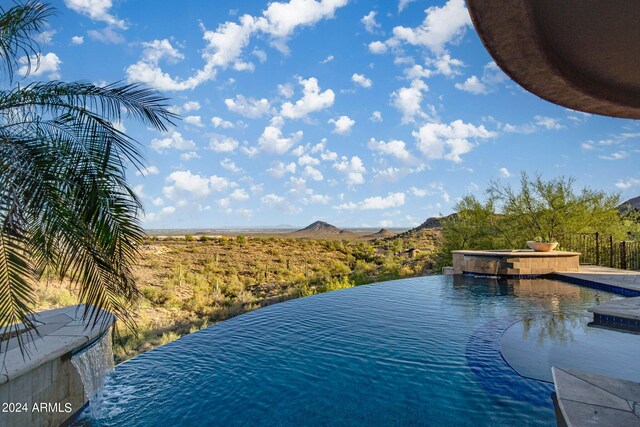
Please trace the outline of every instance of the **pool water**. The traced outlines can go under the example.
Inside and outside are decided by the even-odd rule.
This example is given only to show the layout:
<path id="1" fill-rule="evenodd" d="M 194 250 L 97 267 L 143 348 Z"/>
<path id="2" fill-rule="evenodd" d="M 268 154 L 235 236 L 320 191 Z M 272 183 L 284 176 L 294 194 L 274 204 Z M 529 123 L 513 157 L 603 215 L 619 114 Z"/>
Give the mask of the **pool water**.
<path id="1" fill-rule="evenodd" d="M 559 337 L 570 347 L 571 331 L 589 331 L 586 308 L 619 297 L 605 292 L 549 280 L 504 281 L 456 276 L 432 276 L 386 282 L 331 292 L 278 304 L 248 313 L 182 338 L 119 365 L 75 425 L 116 426 L 214 425 L 219 426 L 377 426 L 437 425 L 442 426 L 555 426 L 551 396 L 553 384 L 519 375 L 501 356 L 501 340 L 505 331 L 520 322 L 552 317 L 559 319 L 534 330 L 547 344 Z M 625 340 L 628 334 L 605 330 L 606 340 Z M 513 329 L 508 341 L 511 349 L 519 349 Z M 528 334 L 522 337 L 522 348 L 533 346 Z M 611 348 L 601 347 L 603 353 Z"/>

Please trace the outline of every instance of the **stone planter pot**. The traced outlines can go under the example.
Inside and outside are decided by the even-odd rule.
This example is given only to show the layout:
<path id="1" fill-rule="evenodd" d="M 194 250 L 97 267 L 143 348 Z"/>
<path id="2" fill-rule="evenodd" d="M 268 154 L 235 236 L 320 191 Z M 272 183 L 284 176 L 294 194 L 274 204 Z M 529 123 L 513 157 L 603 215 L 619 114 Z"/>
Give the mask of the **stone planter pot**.
<path id="1" fill-rule="evenodd" d="M 527 245 L 532 249 L 537 252 L 548 252 L 553 251 L 558 244 L 558 242 L 544 242 L 526 241 Z"/>

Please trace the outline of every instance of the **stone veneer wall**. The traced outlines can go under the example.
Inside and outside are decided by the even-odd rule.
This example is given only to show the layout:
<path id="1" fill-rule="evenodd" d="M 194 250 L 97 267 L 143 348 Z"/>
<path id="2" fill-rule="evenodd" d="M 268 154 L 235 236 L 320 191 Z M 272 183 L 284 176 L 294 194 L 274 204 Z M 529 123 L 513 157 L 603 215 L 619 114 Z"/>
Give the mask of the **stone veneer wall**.
<path id="1" fill-rule="evenodd" d="M 579 271 L 579 253 L 549 253 L 532 255 L 528 252 L 521 253 L 515 252 L 503 252 L 479 251 L 475 254 L 470 251 L 453 251 L 453 272 L 504 276 L 520 276 L 543 275 L 561 271 Z"/>
<path id="2" fill-rule="evenodd" d="M 115 322 L 113 316 L 104 324 L 95 325 L 82 318 L 83 306 L 72 306 L 36 313 L 34 317 L 39 335 L 33 334 L 26 344 L 26 352 L 24 358 L 14 337 L 7 341 L 0 341 L 0 427 L 56 427 L 66 423 L 80 411 L 88 401 L 80 374 L 72 363 L 72 355 L 79 351 L 95 345 L 102 345 L 104 351 L 112 358 L 111 339 L 111 326 Z"/>
<path id="3" fill-rule="evenodd" d="M 68 354 L 50 361 L 0 386 L 0 404 L 20 404 L 20 408 L 0 408 L 0 426 L 13 427 L 29 426 L 50 427 L 55 427 L 59 426 L 81 409 L 85 405 L 84 387 L 79 374 L 71 362 L 71 355 Z M 42 404 L 48 406 L 40 408 Z"/>

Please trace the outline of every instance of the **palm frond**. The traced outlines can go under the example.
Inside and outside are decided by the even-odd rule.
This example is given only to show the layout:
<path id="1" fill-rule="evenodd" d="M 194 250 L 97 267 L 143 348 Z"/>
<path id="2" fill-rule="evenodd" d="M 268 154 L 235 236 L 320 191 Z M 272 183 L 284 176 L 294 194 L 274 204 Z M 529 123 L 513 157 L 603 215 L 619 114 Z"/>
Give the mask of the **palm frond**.
<path id="1" fill-rule="evenodd" d="M 27 75 L 31 69 L 32 56 L 38 58 L 39 48 L 33 37 L 41 33 L 47 18 L 52 15 L 54 10 L 50 6 L 34 1 L 28 1 L 23 4 L 16 4 L 12 7 L 6 9 L 0 5 L 0 60 L 10 81 L 12 81 L 17 67 L 26 66 Z"/>

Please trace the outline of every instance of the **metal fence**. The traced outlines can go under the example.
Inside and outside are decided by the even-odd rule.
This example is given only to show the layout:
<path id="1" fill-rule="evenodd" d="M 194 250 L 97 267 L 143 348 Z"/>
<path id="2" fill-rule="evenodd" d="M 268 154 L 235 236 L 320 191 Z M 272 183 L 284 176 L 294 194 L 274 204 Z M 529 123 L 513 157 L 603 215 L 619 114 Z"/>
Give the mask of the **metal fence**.
<path id="1" fill-rule="evenodd" d="M 581 259 L 581 264 L 589 264 L 631 270 L 640 270 L 640 241 L 615 241 L 613 236 L 604 236 L 599 233 L 559 233 L 552 236 L 559 242 L 559 247 L 563 250 L 579 252 L 582 254 Z"/>

